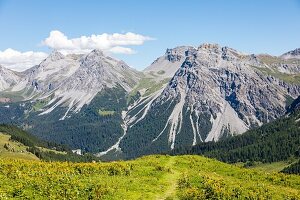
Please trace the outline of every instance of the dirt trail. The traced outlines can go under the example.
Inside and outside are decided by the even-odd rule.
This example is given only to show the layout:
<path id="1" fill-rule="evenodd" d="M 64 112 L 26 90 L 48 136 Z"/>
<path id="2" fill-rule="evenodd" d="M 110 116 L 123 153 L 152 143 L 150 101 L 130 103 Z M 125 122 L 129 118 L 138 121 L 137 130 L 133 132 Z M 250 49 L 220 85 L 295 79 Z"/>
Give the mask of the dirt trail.
<path id="1" fill-rule="evenodd" d="M 157 198 L 158 200 L 173 199 L 177 199 L 176 196 L 176 190 L 178 182 L 178 180 L 180 176 L 180 172 L 174 167 L 175 165 L 175 161 L 176 157 L 172 156 L 171 156 L 169 161 L 168 162 L 165 166 L 167 168 L 171 169 L 171 173 L 170 171 L 164 178 L 168 184 L 169 186 L 167 190 L 161 196 Z"/>

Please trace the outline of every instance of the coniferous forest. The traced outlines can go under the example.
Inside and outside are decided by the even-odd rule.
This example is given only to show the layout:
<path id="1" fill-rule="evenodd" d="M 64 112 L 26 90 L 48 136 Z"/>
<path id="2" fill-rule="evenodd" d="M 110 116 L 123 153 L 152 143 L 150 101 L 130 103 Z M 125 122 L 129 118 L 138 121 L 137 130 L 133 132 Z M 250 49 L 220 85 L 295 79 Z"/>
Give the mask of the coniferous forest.
<path id="1" fill-rule="evenodd" d="M 259 161 L 264 163 L 268 163 L 285 160 L 291 157 L 300 158 L 300 133 L 299 129 L 300 125 L 299 119 L 300 115 L 300 110 L 296 110 L 291 112 L 288 117 L 283 117 L 272 122 L 265 124 L 258 128 L 248 131 L 244 134 L 224 139 L 217 142 L 209 142 L 196 145 L 192 147 L 182 148 L 178 148 L 171 152 L 172 155 L 189 154 L 196 154 L 218 159 L 218 160 L 229 163 L 245 162 L 250 162 Z M 288 169 L 284 170 L 284 172 L 294 172 L 299 173 L 299 167 L 299 163 Z"/>

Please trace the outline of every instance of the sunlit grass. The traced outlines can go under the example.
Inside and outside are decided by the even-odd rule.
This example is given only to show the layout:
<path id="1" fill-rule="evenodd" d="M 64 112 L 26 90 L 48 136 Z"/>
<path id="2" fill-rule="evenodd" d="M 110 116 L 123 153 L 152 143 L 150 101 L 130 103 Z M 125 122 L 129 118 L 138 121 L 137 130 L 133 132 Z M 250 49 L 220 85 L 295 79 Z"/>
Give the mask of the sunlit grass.
<path id="1" fill-rule="evenodd" d="M 28 161 L 0 159 L 0 197 L 3 199 L 8 198 L 18 198 L 41 199 L 45 198 L 56 199 L 247 199 L 277 199 L 300 198 L 300 176 L 277 173 L 269 173 L 258 170 L 246 169 L 199 156 L 159 156 L 153 155 L 130 161 L 123 161 L 107 163 L 82 163 L 52 162 Z"/>

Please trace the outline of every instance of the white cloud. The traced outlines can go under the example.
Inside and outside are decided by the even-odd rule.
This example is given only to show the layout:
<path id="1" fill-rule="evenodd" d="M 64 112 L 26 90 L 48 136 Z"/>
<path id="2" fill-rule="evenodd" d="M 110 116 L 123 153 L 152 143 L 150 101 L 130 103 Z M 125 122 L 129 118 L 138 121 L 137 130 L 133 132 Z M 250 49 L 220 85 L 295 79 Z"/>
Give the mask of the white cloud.
<path id="1" fill-rule="evenodd" d="M 74 47 L 72 43 L 72 41 L 68 40 L 68 39 L 64 34 L 59 31 L 51 31 L 50 34 L 51 35 L 42 42 L 45 45 L 55 49 L 73 49 Z"/>
<path id="2" fill-rule="evenodd" d="M 132 54 L 136 52 L 132 49 L 124 46 L 131 46 L 142 45 L 146 41 L 153 40 L 153 38 L 146 36 L 129 32 L 124 34 L 115 33 L 111 34 L 104 33 L 100 35 L 83 36 L 76 38 L 68 39 L 68 37 L 61 32 L 57 30 L 50 31 L 50 36 L 43 41 L 42 40 L 42 44 L 56 50 L 67 53 L 81 53 L 79 52 L 85 53 L 94 49 L 99 49 L 108 52 L 119 54 Z"/>
<path id="3" fill-rule="evenodd" d="M 108 50 L 112 53 L 119 54 L 135 54 L 136 52 L 130 48 L 123 47 L 119 46 L 116 46 L 111 48 Z"/>
<path id="4" fill-rule="evenodd" d="M 0 64 L 10 69 L 12 69 L 16 71 L 22 71 L 31 67 L 39 63 L 48 56 L 48 54 L 41 52 L 32 52 L 34 51 L 20 52 L 9 48 L 3 51 L 0 51 Z"/>
<path id="5" fill-rule="evenodd" d="M 65 34 L 57 30 L 50 31 L 49 37 L 42 41 L 42 44 L 51 48 L 59 51 L 64 54 L 77 53 L 88 53 L 94 49 L 99 49 L 109 54 L 134 54 L 137 52 L 128 46 L 134 46 L 143 45 L 145 41 L 154 40 L 153 38 L 146 36 L 130 32 L 124 34 L 116 33 L 110 34 L 104 33 L 99 35 L 83 36 L 76 38 L 69 39 Z M 31 67 L 40 63 L 44 59 L 49 55 L 43 52 L 34 52 L 32 51 L 22 52 L 9 48 L 3 51 L 0 51 L 0 64 L 10 69 L 17 71 L 23 71 Z"/>

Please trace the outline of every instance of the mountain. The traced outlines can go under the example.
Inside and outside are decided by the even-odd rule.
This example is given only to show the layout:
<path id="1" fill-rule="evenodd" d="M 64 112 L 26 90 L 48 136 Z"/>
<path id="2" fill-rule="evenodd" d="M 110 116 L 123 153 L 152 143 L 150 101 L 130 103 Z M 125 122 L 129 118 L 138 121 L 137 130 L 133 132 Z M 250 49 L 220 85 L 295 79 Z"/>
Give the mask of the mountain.
<path id="1" fill-rule="evenodd" d="M 185 146 L 192 146 L 202 142 L 216 141 L 226 137 L 239 134 L 273 120 L 285 114 L 287 104 L 299 95 L 300 89 L 297 77 L 299 73 L 298 65 L 286 63 L 289 73 L 280 72 L 280 67 L 284 61 L 280 58 L 273 60 L 267 60 L 268 56 L 247 55 L 230 48 L 212 44 L 204 44 L 196 48 L 186 47 L 184 54 L 182 48 L 167 51 L 165 56 L 159 58 L 150 67 L 146 68 L 146 72 L 154 71 L 156 76 L 159 76 L 157 62 L 161 63 L 173 69 L 180 66 L 167 84 L 152 95 L 140 99 L 127 113 L 126 119 L 128 128 L 126 134 L 120 143 L 120 147 L 125 154 L 136 156 L 151 153 L 158 153 Z M 160 68 L 165 69 L 164 65 Z"/>
<path id="2" fill-rule="evenodd" d="M 300 57 L 300 48 L 298 48 L 296 49 L 283 54 L 281 57 L 285 59 L 297 58 L 298 60 Z"/>
<path id="3" fill-rule="evenodd" d="M 15 72 L 11 70 L 7 69 L 0 65 L 0 91 L 2 91 L 14 85 L 20 80 L 20 76 Z M 3 100 L 2 101 L 3 103 Z"/>
<path id="4" fill-rule="evenodd" d="M 84 104 L 88 104 L 97 94 L 99 92 L 106 88 L 112 88 L 119 85 L 127 91 L 130 91 L 132 87 L 136 84 L 139 79 L 139 74 L 128 66 L 123 62 L 104 55 L 100 50 L 94 50 L 86 55 L 69 55 L 65 56 L 56 51 L 52 52 L 42 63 L 24 72 L 24 78 L 17 84 L 12 87 L 11 91 L 16 92 L 27 90 L 33 90 L 28 99 L 32 99 L 32 97 L 38 95 L 40 99 L 50 99 L 44 110 L 40 115 L 48 113 L 55 109 L 55 107 L 68 104 L 68 111 L 72 111 L 76 112 L 80 110 Z M 62 118 L 66 117 L 68 113 L 67 113 Z"/>
<path id="5" fill-rule="evenodd" d="M 0 91 L 0 97 L 9 101 L 0 104 L 0 122 L 16 124 L 45 140 L 53 141 L 60 144 L 66 144 L 73 148 L 95 153 L 105 159 L 127 159 L 147 154 L 167 152 L 173 149 L 189 146 L 194 146 L 203 142 L 216 141 L 240 134 L 281 117 L 286 113 L 286 109 L 300 94 L 300 59 L 295 58 L 291 59 L 263 54 L 257 55 L 248 55 L 228 47 L 222 47 L 216 44 L 203 44 L 198 47 L 184 46 L 169 49 L 142 72 L 135 71 L 123 62 L 107 56 L 97 49 L 85 55 L 63 55 L 55 50 L 46 59 L 39 64 L 17 75 L 19 81 L 14 82 L 3 91 Z"/>
<path id="6" fill-rule="evenodd" d="M 176 72 L 184 61 L 186 57 L 186 52 L 191 49 L 193 49 L 193 47 L 189 46 L 180 46 L 173 49 L 167 49 L 165 55 L 162 56 L 156 59 L 150 66 L 145 69 L 144 70 L 145 73 L 149 73 L 158 76 L 162 77 L 169 78 L 173 77 Z"/>
<path id="7" fill-rule="evenodd" d="M 4 91 L 0 92 L 1 97 L 9 99 L 9 103 L 3 103 L 0 107 L 0 120 L 2 123 L 15 124 L 46 140 L 66 144 L 75 149 L 79 148 L 86 151 L 94 152 L 103 151 L 114 143 L 123 134 L 121 112 L 126 109 L 126 96 L 130 90 L 134 87 L 142 76 L 142 74 L 131 68 L 122 61 L 117 60 L 105 55 L 100 50 L 95 50 L 85 55 L 69 55 L 65 56 L 56 51 L 52 52 L 47 58 L 38 65 L 31 68 L 22 73 L 22 79 L 17 83 Z"/>
<path id="8" fill-rule="evenodd" d="M 300 127 L 299 121 L 300 117 L 299 96 L 291 105 L 288 109 L 287 115 L 270 123 L 265 124 L 258 128 L 248 131 L 242 135 L 225 139 L 221 141 L 204 143 L 190 147 L 175 149 L 170 153 L 174 155 L 189 154 L 194 154 L 203 155 L 207 157 L 215 158 L 221 161 L 231 163 L 237 163 L 244 162 L 245 166 L 256 167 L 257 163 L 269 163 L 268 165 L 272 166 L 272 165 L 276 166 L 276 163 L 284 163 L 284 165 L 280 167 L 282 172 L 292 174 L 300 174 L 300 151 L 299 147 L 300 141 L 299 127 Z"/>
<path id="9" fill-rule="evenodd" d="M 269 123 L 264 124 L 260 127 L 250 130 L 243 134 L 238 136 L 224 139 L 220 141 L 198 144 L 192 147 L 181 148 L 172 150 L 172 154 L 176 155 L 181 154 L 195 154 L 204 155 L 208 157 L 216 158 L 221 161 L 230 163 L 247 162 L 259 162 L 268 163 L 289 160 L 287 159 L 293 158 L 300 161 L 300 150 L 299 146 L 300 142 L 300 136 L 299 129 L 300 125 L 299 121 L 300 117 L 300 108 L 297 106 L 290 106 L 289 112 L 284 116 Z M 295 105 L 299 103 L 299 98 L 298 98 L 290 105 Z M 291 168 L 291 172 L 300 173 L 300 170 L 293 169 Z M 287 169 L 286 172 L 289 172 Z"/>

